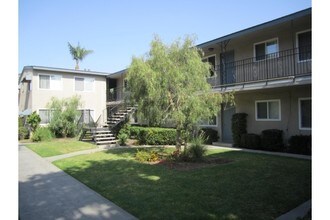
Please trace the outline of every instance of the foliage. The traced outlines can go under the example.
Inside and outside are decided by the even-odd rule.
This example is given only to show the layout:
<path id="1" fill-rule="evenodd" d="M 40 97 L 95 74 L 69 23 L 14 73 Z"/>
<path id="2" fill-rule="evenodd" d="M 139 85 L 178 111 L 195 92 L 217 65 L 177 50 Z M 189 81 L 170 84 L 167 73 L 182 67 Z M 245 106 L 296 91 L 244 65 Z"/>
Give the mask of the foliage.
<path id="1" fill-rule="evenodd" d="M 219 138 L 218 131 L 214 129 L 210 128 L 201 128 L 199 133 L 201 134 L 202 132 L 205 136 L 205 140 L 204 144 L 212 144 L 213 142 L 217 142 Z"/>
<path id="2" fill-rule="evenodd" d="M 48 129 L 50 128 L 44 127 L 38 127 L 32 135 L 31 139 L 32 139 L 33 142 L 46 141 L 48 141 L 52 139 L 52 132 Z"/>
<path id="3" fill-rule="evenodd" d="M 127 139 L 128 139 L 128 135 L 125 133 L 119 133 L 117 137 L 119 140 L 119 145 L 123 146 L 126 145 Z"/>
<path id="4" fill-rule="evenodd" d="M 36 112 L 35 110 L 32 114 L 27 117 L 27 122 L 30 127 L 32 132 L 33 132 L 38 128 L 41 121 L 41 118 L 40 117 Z"/>
<path id="5" fill-rule="evenodd" d="M 138 149 L 136 154 L 135 157 L 137 161 L 144 162 L 155 162 L 159 160 L 160 158 L 158 152 L 157 152 L 153 150 L 140 150 Z"/>
<path id="6" fill-rule="evenodd" d="M 176 132 L 176 130 L 171 128 L 165 128 L 147 127 L 143 127 L 131 126 L 130 131 L 131 129 L 131 134 L 136 134 L 136 138 L 138 139 L 139 143 L 139 144 L 158 145 L 171 145 L 175 144 Z"/>
<path id="7" fill-rule="evenodd" d="M 20 140 L 24 139 L 28 139 L 29 137 L 29 132 L 28 128 L 27 128 L 23 126 L 21 127 L 19 127 L 18 134 L 18 139 Z"/>
<path id="8" fill-rule="evenodd" d="M 23 119 L 22 117 L 18 117 L 18 140 L 27 139 L 29 138 L 29 132 L 28 128 L 25 127 L 23 123 Z"/>
<path id="9" fill-rule="evenodd" d="M 129 123 L 125 123 L 119 131 L 117 137 L 119 140 L 119 144 L 123 146 L 124 145 L 126 145 L 127 140 L 130 136 L 130 127 L 131 127 Z"/>
<path id="10" fill-rule="evenodd" d="M 284 149 L 283 136 L 283 132 L 282 130 L 274 129 L 266 129 L 268 130 L 263 130 L 261 136 L 261 148 L 265 150 L 276 151 L 283 151 Z"/>
<path id="11" fill-rule="evenodd" d="M 72 96 L 74 97 L 59 99 L 53 96 L 50 103 L 48 103 L 48 107 L 53 110 L 52 111 L 51 119 L 49 125 L 50 130 L 54 133 L 56 137 L 73 137 L 76 135 L 77 125 L 77 121 L 81 113 L 77 110 L 80 105 L 80 97 L 78 96 Z"/>
<path id="12" fill-rule="evenodd" d="M 242 134 L 246 134 L 247 132 L 247 114 L 245 113 L 234 113 L 232 117 L 232 125 L 233 143 L 235 147 L 238 147 L 242 144 L 240 143 Z"/>
<path id="13" fill-rule="evenodd" d="M 192 139 L 192 140 L 186 151 L 187 151 L 189 158 L 194 161 L 197 160 L 202 160 L 207 150 L 206 146 L 203 144 L 206 142 L 206 138 L 204 134 L 202 134 L 197 137 Z"/>
<path id="14" fill-rule="evenodd" d="M 76 47 L 72 46 L 68 41 L 68 45 L 70 53 L 72 57 L 76 62 L 76 64 L 75 69 L 78 70 L 79 68 L 79 61 L 82 61 L 87 55 L 92 53 L 94 51 L 90 50 L 86 50 L 85 48 L 80 47 L 79 41 L 78 44 Z"/>
<path id="15" fill-rule="evenodd" d="M 311 135 L 296 135 L 291 137 L 290 136 L 288 150 L 291 153 L 295 153 L 307 155 L 311 155 L 312 139 Z"/>
<path id="16" fill-rule="evenodd" d="M 224 99 L 232 99 L 232 95 L 223 95 L 211 92 L 211 85 L 207 83 L 207 78 L 210 74 L 210 65 L 202 61 L 203 51 L 193 46 L 195 41 L 189 37 L 186 37 L 183 42 L 179 39 L 170 45 L 165 45 L 157 36 L 151 43 L 151 48 L 148 55 L 139 58 L 133 57 L 127 76 L 129 96 L 129 100 L 131 104 L 137 104 L 138 108 L 137 113 L 139 118 L 147 121 L 150 126 L 159 126 L 164 124 L 169 119 L 174 122 L 176 130 L 176 147 L 180 150 L 181 143 L 184 141 L 182 135 L 187 131 L 191 130 L 193 126 L 197 124 L 200 119 L 211 117 L 218 113 L 220 106 L 220 102 Z"/>
<path id="17" fill-rule="evenodd" d="M 241 147 L 245 148 L 254 149 L 260 149 L 260 135 L 256 134 L 248 133 L 250 134 L 242 134 L 241 137 Z"/>

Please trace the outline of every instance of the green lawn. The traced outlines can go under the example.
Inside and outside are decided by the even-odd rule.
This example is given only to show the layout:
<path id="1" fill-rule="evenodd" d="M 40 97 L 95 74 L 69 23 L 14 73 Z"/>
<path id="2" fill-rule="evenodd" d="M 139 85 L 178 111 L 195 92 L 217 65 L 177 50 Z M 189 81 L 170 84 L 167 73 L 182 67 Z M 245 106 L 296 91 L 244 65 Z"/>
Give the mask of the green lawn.
<path id="1" fill-rule="evenodd" d="M 75 139 L 65 138 L 67 139 L 62 138 L 64 139 L 52 139 L 51 141 L 28 144 L 26 146 L 30 149 L 35 152 L 39 155 L 43 157 L 48 157 L 53 156 L 70 153 L 72 152 L 90 149 L 96 148 L 96 146 L 92 144 L 84 142 L 78 141 Z"/>
<path id="2" fill-rule="evenodd" d="M 114 149 L 107 152 L 101 152 L 69 158 L 63 160 L 55 161 L 54 164 L 77 179 L 140 219 L 273 219 L 297 206 L 311 198 L 311 161 L 266 155 L 239 152 L 235 151 L 213 150 L 208 152 L 208 157 L 219 157 L 234 160 L 233 162 L 189 171 L 181 171 L 170 169 L 160 165 L 152 165 L 140 163 L 133 159 L 136 149 Z"/>

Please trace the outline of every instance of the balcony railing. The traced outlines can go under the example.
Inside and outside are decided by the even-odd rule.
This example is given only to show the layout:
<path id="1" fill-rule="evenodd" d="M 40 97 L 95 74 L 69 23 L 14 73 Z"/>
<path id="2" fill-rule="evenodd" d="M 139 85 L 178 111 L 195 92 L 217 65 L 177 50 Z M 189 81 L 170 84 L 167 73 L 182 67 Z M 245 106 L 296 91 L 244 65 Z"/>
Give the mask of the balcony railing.
<path id="1" fill-rule="evenodd" d="M 302 76 L 311 75 L 312 67 L 311 50 L 302 47 L 283 51 L 272 54 L 266 55 L 262 57 L 255 57 L 226 63 L 216 66 L 217 77 L 209 78 L 208 81 L 214 88 L 219 87 L 249 83 L 265 81 Z"/>
<path id="2" fill-rule="evenodd" d="M 125 94 L 125 92 L 124 87 L 116 87 L 114 88 L 110 88 L 107 92 L 107 102 L 114 102 L 124 100 Z"/>

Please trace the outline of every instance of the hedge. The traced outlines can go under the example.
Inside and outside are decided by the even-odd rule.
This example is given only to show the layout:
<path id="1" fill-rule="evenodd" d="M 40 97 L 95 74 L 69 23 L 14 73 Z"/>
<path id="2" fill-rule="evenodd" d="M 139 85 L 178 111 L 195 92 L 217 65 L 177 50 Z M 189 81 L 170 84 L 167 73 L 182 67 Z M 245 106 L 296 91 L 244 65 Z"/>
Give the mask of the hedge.
<path id="1" fill-rule="evenodd" d="M 265 150 L 274 151 L 284 151 L 283 135 L 283 131 L 282 130 L 274 129 L 266 129 L 268 130 L 263 130 L 261 136 L 261 148 Z"/>
<path id="2" fill-rule="evenodd" d="M 158 145 L 174 145 L 176 142 L 176 131 L 175 129 L 167 128 L 145 127 L 131 126 L 130 131 L 131 136 L 135 136 L 138 140 L 139 144 Z"/>
<path id="3" fill-rule="evenodd" d="M 260 144 L 261 140 L 260 135 L 250 133 L 252 134 L 242 134 L 241 137 L 241 147 L 251 149 L 260 149 Z"/>
<path id="4" fill-rule="evenodd" d="M 240 143 L 242 134 L 246 134 L 247 132 L 247 114 L 245 113 L 237 113 L 232 115 L 232 126 L 233 144 L 236 147 L 238 147 L 242 144 Z"/>
<path id="5" fill-rule="evenodd" d="M 203 132 L 206 137 L 205 143 L 203 144 L 212 144 L 213 142 L 217 142 L 219 138 L 218 133 L 217 131 L 211 128 L 202 128 L 200 131 L 201 134 Z"/>
<path id="6" fill-rule="evenodd" d="M 296 136 L 292 136 L 289 140 L 288 152 L 293 153 L 308 155 L 311 155 L 311 150 L 312 140 L 311 135 L 294 135 Z"/>

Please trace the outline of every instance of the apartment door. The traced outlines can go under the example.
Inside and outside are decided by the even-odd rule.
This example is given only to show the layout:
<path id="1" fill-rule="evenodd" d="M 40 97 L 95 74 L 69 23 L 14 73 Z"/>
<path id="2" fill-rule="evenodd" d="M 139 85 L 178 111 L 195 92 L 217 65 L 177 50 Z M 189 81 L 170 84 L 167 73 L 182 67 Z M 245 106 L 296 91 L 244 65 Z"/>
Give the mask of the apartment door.
<path id="1" fill-rule="evenodd" d="M 232 123 L 231 122 L 232 116 L 235 112 L 235 108 L 236 107 L 227 105 L 227 106 L 224 105 L 223 104 L 221 114 L 222 112 L 222 124 L 221 122 L 222 128 L 222 142 L 227 143 L 231 143 L 233 142 L 232 129 Z"/>
<path id="2" fill-rule="evenodd" d="M 234 63 L 235 59 L 234 54 L 234 50 L 229 51 L 224 53 L 221 53 L 220 57 L 221 83 L 224 84 L 232 84 L 236 82 L 235 68 Z"/>

